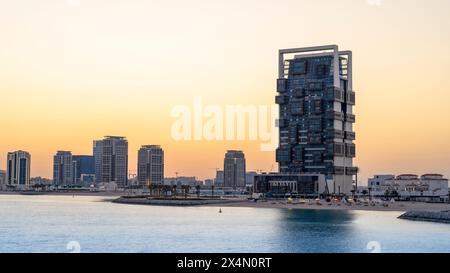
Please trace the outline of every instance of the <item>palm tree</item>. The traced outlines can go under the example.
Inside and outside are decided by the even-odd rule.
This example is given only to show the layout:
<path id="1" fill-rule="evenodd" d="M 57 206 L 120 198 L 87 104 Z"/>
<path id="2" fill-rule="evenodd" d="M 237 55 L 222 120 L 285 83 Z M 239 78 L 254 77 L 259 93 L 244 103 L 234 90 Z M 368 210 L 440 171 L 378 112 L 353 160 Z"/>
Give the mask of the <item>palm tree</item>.
<path id="1" fill-rule="evenodd" d="M 172 194 L 174 199 L 176 199 L 177 189 L 177 185 L 173 185 L 172 188 Z"/>
<path id="2" fill-rule="evenodd" d="M 183 194 L 184 196 L 185 194 L 185 188 L 186 186 L 185 185 L 181 185 L 181 190 Z M 186 195 L 185 198 L 186 200 Z"/>
<path id="3" fill-rule="evenodd" d="M 161 186 L 161 191 L 164 198 L 168 197 L 167 196 L 166 186 L 164 185 Z"/>
<path id="4" fill-rule="evenodd" d="M 161 185 L 156 185 L 157 192 L 157 196 L 160 197 L 161 197 L 161 193 L 162 187 Z"/>
<path id="5" fill-rule="evenodd" d="M 154 185 L 152 184 L 148 184 L 148 187 L 150 192 L 150 196 L 153 197 L 154 191 Z"/>
<path id="6" fill-rule="evenodd" d="M 155 191 L 157 195 L 158 191 L 158 185 L 154 184 L 152 184 L 151 188 L 152 186 L 152 195 L 155 195 Z"/>
<path id="7" fill-rule="evenodd" d="M 150 197 L 153 197 L 153 185 L 151 183 L 147 183 L 147 187 L 150 192 Z"/>
<path id="8" fill-rule="evenodd" d="M 168 193 L 171 192 L 172 188 L 170 185 L 167 185 L 166 187 L 165 185 L 166 197 L 168 197 Z"/>
<path id="9" fill-rule="evenodd" d="M 170 192 L 172 187 L 168 185 L 166 186 L 165 187 L 165 196 L 168 197 L 168 193 Z"/>
<path id="10" fill-rule="evenodd" d="M 398 194 L 397 190 L 393 190 L 391 193 L 391 194 L 394 198 L 398 198 L 399 196 L 399 192 Z"/>
<path id="11" fill-rule="evenodd" d="M 364 189 L 361 193 L 364 195 L 362 196 L 366 196 L 367 195 L 368 191 Z"/>
<path id="12" fill-rule="evenodd" d="M 196 190 L 197 198 L 200 198 L 200 185 L 196 185 Z"/>
<path id="13" fill-rule="evenodd" d="M 188 185 L 183 185 L 182 187 L 184 191 L 185 200 L 186 198 L 187 200 L 187 196 L 189 192 L 190 188 L 190 186 Z"/>

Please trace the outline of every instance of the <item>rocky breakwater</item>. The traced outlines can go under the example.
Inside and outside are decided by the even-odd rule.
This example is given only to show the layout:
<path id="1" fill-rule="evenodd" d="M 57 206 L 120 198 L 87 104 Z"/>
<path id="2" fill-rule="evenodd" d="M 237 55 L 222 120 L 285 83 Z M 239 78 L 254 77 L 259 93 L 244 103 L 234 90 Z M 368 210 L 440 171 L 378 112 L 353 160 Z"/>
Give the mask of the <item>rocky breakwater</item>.
<path id="1" fill-rule="evenodd" d="M 195 199 L 191 198 L 185 199 L 162 199 L 139 197 L 131 197 L 123 196 L 112 201 L 114 203 L 145 205 L 169 206 L 195 206 L 215 204 L 221 204 L 241 202 L 244 200 L 237 200 L 215 199 Z"/>
<path id="2" fill-rule="evenodd" d="M 418 221 L 425 221 L 443 223 L 449 223 L 450 225 L 450 211 L 409 211 L 405 213 L 398 217 L 400 219 L 404 219 Z"/>

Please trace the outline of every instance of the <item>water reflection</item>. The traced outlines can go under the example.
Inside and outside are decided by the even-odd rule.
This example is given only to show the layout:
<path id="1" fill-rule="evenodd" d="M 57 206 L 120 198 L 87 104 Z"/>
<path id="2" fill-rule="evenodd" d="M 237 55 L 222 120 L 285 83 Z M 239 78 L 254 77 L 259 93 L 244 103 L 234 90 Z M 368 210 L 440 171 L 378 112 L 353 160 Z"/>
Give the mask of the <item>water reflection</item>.
<path id="1" fill-rule="evenodd" d="M 367 245 L 370 241 L 380 241 L 382 252 L 450 252 L 450 225 L 429 223 L 414 222 L 396 219 L 399 213 L 395 212 L 340 211 L 324 210 L 271 209 L 222 207 L 223 213 L 218 213 L 218 207 L 162 207 L 115 204 L 108 202 L 97 202 L 103 198 L 61 196 L 0 196 L 0 252 L 67 252 L 66 246 L 70 242 L 79 242 L 82 252 L 368 252 Z"/>
<path id="2" fill-rule="evenodd" d="M 346 242 L 353 239 L 355 232 L 352 222 L 355 220 L 355 216 L 352 212 L 346 211 L 316 210 L 301 210 L 293 209 L 289 210 L 279 210 L 280 218 L 277 222 L 278 230 L 276 241 L 284 242 L 277 251 L 282 252 L 347 252 L 351 251 L 351 247 Z"/>

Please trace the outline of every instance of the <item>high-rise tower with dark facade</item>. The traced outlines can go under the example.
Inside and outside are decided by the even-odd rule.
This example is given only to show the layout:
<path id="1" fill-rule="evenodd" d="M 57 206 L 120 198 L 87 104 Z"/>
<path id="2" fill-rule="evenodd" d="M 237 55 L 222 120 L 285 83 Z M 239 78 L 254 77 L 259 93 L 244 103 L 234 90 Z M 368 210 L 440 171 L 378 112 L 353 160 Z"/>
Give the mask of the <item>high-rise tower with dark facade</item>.
<path id="1" fill-rule="evenodd" d="M 73 155 L 73 172 L 74 180 L 75 184 L 82 185 L 86 183 L 87 184 L 94 182 L 95 172 L 95 165 L 94 156 L 88 155 Z"/>
<path id="2" fill-rule="evenodd" d="M 279 164 L 279 173 L 284 174 L 324 174 L 327 182 L 327 192 L 332 193 L 350 193 L 352 189 L 353 177 L 357 170 L 353 165 L 353 159 L 355 155 L 355 134 L 352 127 L 356 119 L 352 109 L 355 104 L 355 95 L 352 84 L 352 52 L 339 50 L 337 45 L 306 48 L 289 49 L 279 50 L 279 76 L 277 82 L 277 91 L 276 102 L 279 106 L 280 118 L 278 123 L 279 131 L 279 147 L 276 152 L 276 160 Z"/>

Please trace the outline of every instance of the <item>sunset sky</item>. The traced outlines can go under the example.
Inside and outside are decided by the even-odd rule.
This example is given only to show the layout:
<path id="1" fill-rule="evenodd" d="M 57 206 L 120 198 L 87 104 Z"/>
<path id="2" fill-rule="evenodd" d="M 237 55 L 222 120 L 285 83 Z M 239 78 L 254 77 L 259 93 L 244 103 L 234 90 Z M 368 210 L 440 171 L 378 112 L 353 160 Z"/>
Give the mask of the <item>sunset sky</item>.
<path id="1" fill-rule="evenodd" d="M 354 86 L 357 96 L 356 115 L 357 153 L 356 164 L 361 168 L 361 180 L 378 173 L 442 173 L 450 178 L 450 15 L 450 1 L 446 0 L 275 0 L 192 0 L 188 1 L 152 0 L 15 0 L 0 2 L 0 169 L 6 169 L 6 152 L 21 149 L 32 153 L 32 176 L 52 177 L 52 156 L 59 150 L 70 150 L 75 154 L 92 154 L 92 140 L 108 135 L 126 136 L 129 142 L 129 170 L 136 170 L 137 149 L 144 144 L 160 144 L 165 150 L 166 176 L 196 176 L 202 179 L 214 176 L 216 166 L 222 169 L 224 152 L 228 149 L 242 149 L 246 154 L 248 170 L 276 170 L 274 152 L 260 152 L 261 141 L 175 141 L 171 135 L 171 127 L 175 120 L 170 113 L 177 104 L 192 107 L 195 97 L 201 97 L 205 105 L 270 105 L 275 103 L 278 49 L 285 48 L 337 44 L 342 49 L 352 50 L 354 55 Z"/>

